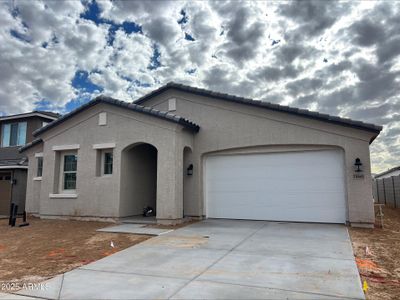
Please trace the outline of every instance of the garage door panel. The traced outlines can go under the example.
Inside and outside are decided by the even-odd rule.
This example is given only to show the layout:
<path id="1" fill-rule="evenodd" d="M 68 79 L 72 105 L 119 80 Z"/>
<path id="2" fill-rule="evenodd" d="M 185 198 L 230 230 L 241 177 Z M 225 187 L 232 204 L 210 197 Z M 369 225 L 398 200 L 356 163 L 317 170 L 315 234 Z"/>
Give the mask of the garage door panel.
<path id="1" fill-rule="evenodd" d="M 341 151 L 316 151 L 266 154 L 237 155 L 209 157 L 206 161 L 206 204 L 208 217 L 246 219 L 342 223 L 345 222 L 345 198 L 343 160 Z"/>
<path id="2" fill-rule="evenodd" d="M 281 191 L 290 192 L 298 192 L 296 191 L 312 193 L 316 192 L 320 193 L 325 192 L 327 193 L 332 192 L 338 192 L 336 188 L 342 184 L 342 179 L 330 178 L 326 178 L 326 180 L 320 180 L 320 185 L 317 186 L 309 180 L 300 178 L 291 180 L 284 179 L 280 180 L 275 178 L 270 180 L 253 179 L 244 186 L 241 181 L 249 178 L 244 176 L 242 179 L 234 180 L 221 180 L 215 179 L 215 181 L 210 183 L 209 190 L 211 192 L 228 192 L 258 191 L 266 193 L 276 193 Z"/>

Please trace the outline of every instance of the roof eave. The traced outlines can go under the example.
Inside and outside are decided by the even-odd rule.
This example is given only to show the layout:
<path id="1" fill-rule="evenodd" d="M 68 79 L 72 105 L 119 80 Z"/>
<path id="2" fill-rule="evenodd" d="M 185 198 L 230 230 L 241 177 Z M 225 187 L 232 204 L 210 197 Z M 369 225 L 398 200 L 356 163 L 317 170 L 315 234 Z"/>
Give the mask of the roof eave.
<path id="1" fill-rule="evenodd" d="M 55 127 L 79 113 L 87 109 L 100 103 L 111 105 L 117 107 L 124 108 L 151 116 L 156 117 L 162 119 L 166 121 L 177 123 L 195 132 L 198 132 L 200 127 L 192 122 L 181 117 L 172 118 L 166 115 L 166 112 L 156 111 L 158 110 L 153 109 L 153 112 L 145 110 L 146 109 L 139 109 L 139 106 L 140 105 L 133 104 L 136 106 L 132 108 L 132 104 L 126 102 L 103 96 L 98 96 L 93 100 L 83 105 L 71 112 L 39 129 L 35 130 L 32 135 L 36 137 L 48 130 Z M 154 112 L 155 111 L 159 112 L 159 114 L 155 113 Z M 125 104 L 121 105 L 122 102 Z M 144 106 L 140 106 L 141 108 Z"/>
<path id="2" fill-rule="evenodd" d="M 25 118 L 38 117 L 53 121 L 58 119 L 59 118 L 55 117 L 39 112 L 28 112 L 30 113 L 26 113 L 15 115 L 6 116 L 0 117 L 0 121 L 5 121 L 10 120 L 21 119 Z"/>
<path id="3" fill-rule="evenodd" d="M 31 148 L 44 142 L 43 141 L 41 138 L 39 138 L 32 141 L 32 142 L 27 144 L 23 146 L 18 149 L 19 153 L 22 153 Z"/>
<path id="4" fill-rule="evenodd" d="M 154 97 L 170 89 L 174 89 L 183 92 L 195 94 L 202 96 L 215 98 L 233 103 L 237 103 L 255 107 L 258 107 L 283 113 L 286 113 L 320 121 L 334 124 L 363 130 L 376 133 L 378 136 L 382 129 L 382 126 L 374 125 L 337 117 L 309 111 L 307 114 L 299 112 L 300 109 L 292 107 L 279 105 L 261 101 L 234 96 L 192 87 L 177 84 L 173 82 L 170 82 L 160 88 L 149 93 L 134 101 L 135 104 L 141 104 Z M 351 122 L 358 123 L 362 124 L 351 124 Z M 369 142 L 372 143 L 376 136 Z"/>

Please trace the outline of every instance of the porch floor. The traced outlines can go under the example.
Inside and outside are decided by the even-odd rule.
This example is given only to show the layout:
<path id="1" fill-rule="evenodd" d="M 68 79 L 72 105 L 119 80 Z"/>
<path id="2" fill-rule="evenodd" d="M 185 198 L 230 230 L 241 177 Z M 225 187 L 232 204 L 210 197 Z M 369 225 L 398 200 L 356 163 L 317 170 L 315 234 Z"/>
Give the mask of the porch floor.
<path id="1" fill-rule="evenodd" d="M 126 224 L 157 224 L 157 221 L 155 216 L 153 216 L 145 217 L 141 215 L 136 215 L 138 216 L 133 216 L 121 218 L 120 221 L 121 223 Z"/>

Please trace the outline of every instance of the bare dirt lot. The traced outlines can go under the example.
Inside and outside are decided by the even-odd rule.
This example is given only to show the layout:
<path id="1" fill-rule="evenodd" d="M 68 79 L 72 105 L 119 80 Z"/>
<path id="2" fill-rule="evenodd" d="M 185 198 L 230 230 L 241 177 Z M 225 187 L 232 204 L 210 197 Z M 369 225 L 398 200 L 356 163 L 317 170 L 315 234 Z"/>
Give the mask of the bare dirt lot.
<path id="1" fill-rule="evenodd" d="M 30 226 L 12 228 L 8 226 L 8 220 L 0 219 L 0 282 L 7 283 L 30 283 L 42 281 L 117 252 L 149 238 L 151 236 L 139 235 L 96 232 L 95 230 L 116 224 L 100 222 L 71 221 L 57 220 L 42 220 L 30 217 L 28 221 Z M 110 246 L 112 241 L 114 246 Z"/>
<path id="2" fill-rule="evenodd" d="M 365 229 L 355 228 L 350 228 L 349 230 L 358 267 L 363 282 L 366 281 L 369 288 L 366 293 L 366 298 L 371 300 L 396 299 L 400 299 L 400 209 L 384 208 L 384 228 Z"/>

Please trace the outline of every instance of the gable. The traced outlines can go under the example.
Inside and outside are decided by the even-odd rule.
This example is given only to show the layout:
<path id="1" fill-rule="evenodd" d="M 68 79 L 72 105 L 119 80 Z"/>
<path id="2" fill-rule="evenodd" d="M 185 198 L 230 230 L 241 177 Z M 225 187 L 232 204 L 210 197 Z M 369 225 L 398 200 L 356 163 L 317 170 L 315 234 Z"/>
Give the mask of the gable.
<path id="1" fill-rule="evenodd" d="M 182 117 L 172 114 L 168 112 L 161 111 L 151 108 L 129 103 L 111 98 L 103 96 L 99 96 L 93 100 L 81 106 L 75 110 L 63 116 L 57 120 L 38 130 L 33 133 L 35 137 L 36 137 L 52 128 L 53 128 L 61 124 L 75 116 L 92 107 L 101 103 L 122 108 L 128 110 L 137 112 L 142 114 L 172 122 L 179 124 L 197 133 L 200 127 L 196 124 Z"/>
<path id="2" fill-rule="evenodd" d="M 309 119 L 316 120 L 341 126 L 353 128 L 368 131 L 374 134 L 374 136 L 370 142 L 372 142 L 380 132 L 382 130 L 382 126 L 372 124 L 340 117 L 330 115 L 292 107 L 275 104 L 267 102 L 240 97 L 235 96 L 192 87 L 172 82 L 138 99 L 134 103 L 139 104 L 148 105 L 156 98 L 166 92 L 171 90 L 190 94 L 202 97 L 211 98 L 218 101 L 229 103 L 234 103 L 246 106 L 250 106 L 272 111 L 288 114 Z"/>

